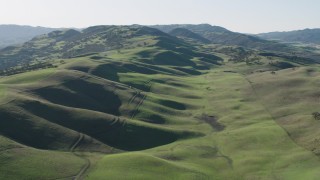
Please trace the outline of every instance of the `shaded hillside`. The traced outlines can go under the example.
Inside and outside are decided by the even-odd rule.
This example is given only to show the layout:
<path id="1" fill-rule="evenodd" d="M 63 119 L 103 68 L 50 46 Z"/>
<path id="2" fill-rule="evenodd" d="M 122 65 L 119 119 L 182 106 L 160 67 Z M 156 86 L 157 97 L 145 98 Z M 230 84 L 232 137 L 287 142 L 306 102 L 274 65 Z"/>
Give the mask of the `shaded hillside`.
<path id="1" fill-rule="evenodd" d="M 180 25 L 161 25 L 151 26 L 165 32 L 169 32 L 177 28 L 184 28 L 189 30 L 195 33 L 200 35 L 205 38 L 211 41 L 212 43 L 228 45 L 237 45 L 252 48 L 258 48 L 264 46 L 269 45 L 270 42 L 263 40 L 259 38 L 243 34 L 230 31 L 222 27 L 216 26 L 212 26 L 208 24 L 190 25 L 192 24 L 184 24 Z"/>
<path id="2" fill-rule="evenodd" d="M 94 27 L 89 27 L 81 32 L 74 30 L 55 31 L 44 35 L 38 36 L 18 47 L 8 47 L 0 51 L 0 61 L 1 69 L 15 66 L 21 64 L 29 64 L 35 61 L 42 61 L 57 58 L 68 58 L 90 53 L 101 52 L 113 49 L 121 48 L 130 45 L 129 39 L 136 37 L 147 35 L 155 35 L 168 36 L 160 31 L 146 27 L 124 26 L 96 26 Z M 148 44 L 140 44 L 144 46 Z"/>
<path id="3" fill-rule="evenodd" d="M 95 53 L 113 50 L 114 49 L 124 49 L 137 46 L 142 47 L 158 46 L 167 50 L 174 51 L 188 55 L 193 56 L 192 48 L 191 45 L 177 38 L 156 29 L 140 26 L 97 26 L 93 27 L 89 27 L 81 32 L 75 30 L 55 31 L 48 34 L 36 37 L 20 46 L 16 47 L 10 47 L 0 50 L 0 69 L 5 69 L 19 65 L 29 66 L 35 63 L 46 62 L 51 59 L 62 58 L 70 58 Z M 185 56 L 181 59 L 189 58 Z"/>
<path id="4" fill-rule="evenodd" d="M 169 33 L 170 35 L 178 37 L 185 38 L 192 40 L 197 41 L 204 43 L 210 43 L 210 40 L 207 39 L 187 29 L 183 28 L 178 28 L 171 30 Z"/>
<path id="5" fill-rule="evenodd" d="M 244 47 L 187 41 L 185 37 L 178 38 L 156 29 L 140 26 L 94 26 L 79 32 L 74 30 L 58 31 L 39 36 L 19 47 L 7 48 L 1 52 L 2 62 L 9 68 L 0 79 L 0 179 L 120 179 L 229 179 L 318 179 L 320 170 L 319 151 L 319 120 L 312 118 L 312 113 L 319 111 L 318 106 L 320 68 L 314 62 L 283 54 L 250 49 Z M 194 38 L 196 34 L 183 30 L 177 33 Z M 51 64 L 51 66 L 38 66 L 39 62 Z"/>
<path id="6" fill-rule="evenodd" d="M 186 116 L 187 105 L 165 98 L 160 98 L 156 94 L 146 100 L 147 94 L 151 89 L 152 84 L 162 84 L 160 76 L 185 76 L 202 75 L 201 70 L 219 66 L 222 59 L 215 55 L 202 52 L 188 44 L 176 38 L 166 34 L 158 30 L 146 27 L 126 27 L 98 26 L 89 28 L 81 32 L 73 30 L 61 31 L 55 31 L 46 35 L 35 38 L 31 41 L 24 44 L 23 48 L 30 46 L 29 50 L 38 45 L 44 52 L 36 50 L 33 54 L 41 57 L 46 54 L 51 55 L 57 52 L 69 52 L 67 48 L 58 50 L 53 48 L 61 41 L 71 44 L 78 42 L 88 44 L 93 37 L 106 38 L 107 43 L 96 44 L 105 47 L 115 48 L 115 50 L 97 49 L 102 53 L 96 53 L 91 49 L 85 48 L 86 52 L 79 52 L 79 56 L 71 58 L 66 54 L 67 59 L 62 61 L 53 59 L 45 59 L 56 65 L 47 69 L 28 72 L 11 76 L 3 77 L 0 82 L 10 93 L 6 93 L 0 111 L 1 123 L 0 134 L 15 141 L 34 148 L 57 150 L 67 150 L 78 132 L 83 134 L 85 138 L 82 142 L 84 149 L 95 151 L 110 152 L 110 147 L 122 150 L 140 150 L 150 148 L 169 143 L 185 138 L 201 135 L 201 133 L 189 131 L 176 131 L 160 126 L 170 122 L 170 118 L 166 116 L 164 112 L 181 116 Z M 42 40 L 52 40 L 50 44 L 41 44 Z M 139 109 L 142 103 L 149 104 L 147 108 Z M 181 97 L 188 99 L 189 93 L 185 92 Z M 31 137 L 38 137 L 38 141 L 33 141 Z M 153 77 L 157 78 L 158 83 L 153 82 Z M 129 121 L 134 118 L 140 121 Z M 10 131 L 13 127 L 16 131 Z"/>
<path id="7" fill-rule="evenodd" d="M 308 51 L 305 49 L 299 47 L 295 47 L 277 42 L 265 40 L 258 37 L 239 33 L 233 32 L 221 27 L 217 26 L 212 26 L 208 24 L 190 25 L 192 24 L 183 24 L 179 25 L 162 25 L 150 26 L 156 28 L 165 32 L 169 32 L 177 28 L 184 28 L 189 30 L 211 41 L 211 43 L 225 45 L 234 45 L 243 47 L 249 49 L 255 49 L 259 50 L 279 53 L 284 54 L 287 56 L 291 56 L 294 52 L 294 56 L 299 56 L 297 57 L 303 58 L 314 61 L 319 61 L 320 57 L 319 53 L 315 53 L 314 51 Z"/>
<path id="8" fill-rule="evenodd" d="M 0 49 L 5 47 L 14 45 L 18 45 L 30 40 L 36 36 L 43 35 L 41 34 L 46 34 L 55 30 L 58 30 L 54 28 L 36 27 L 27 26 L 13 25 L 0 25 Z"/>
<path id="9" fill-rule="evenodd" d="M 309 43 L 320 44 L 320 29 L 306 29 L 302 30 L 293 31 L 283 32 L 273 32 L 257 34 L 257 36 L 265 39 L 272 40 L 276 40 L 284 42 L 292 42 Z"/>

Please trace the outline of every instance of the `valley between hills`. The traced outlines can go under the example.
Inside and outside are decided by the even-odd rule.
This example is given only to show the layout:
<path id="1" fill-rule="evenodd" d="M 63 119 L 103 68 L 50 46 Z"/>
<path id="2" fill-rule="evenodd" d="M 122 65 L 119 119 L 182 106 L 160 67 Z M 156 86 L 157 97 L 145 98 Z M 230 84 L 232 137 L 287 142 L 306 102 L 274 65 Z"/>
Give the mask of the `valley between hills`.
<path id="1" fill-rule="evenodd" d="M 11 46 L 0 50 L 0 179 L 193 179 L 317 179 L 320 175 L 320 120 L 314 116 L 319 110 L 320 69 L 318 50 L 308 50 L 304 47 L 292 46 L 232 32 L 223 28 L 206 25 L 183 25 L 155 26 L 149 27 L 134 25 L 132 26 L 94 26 L 81 31 L 71 30 L 61 30 L 38 36 L 20 46 Z"/>

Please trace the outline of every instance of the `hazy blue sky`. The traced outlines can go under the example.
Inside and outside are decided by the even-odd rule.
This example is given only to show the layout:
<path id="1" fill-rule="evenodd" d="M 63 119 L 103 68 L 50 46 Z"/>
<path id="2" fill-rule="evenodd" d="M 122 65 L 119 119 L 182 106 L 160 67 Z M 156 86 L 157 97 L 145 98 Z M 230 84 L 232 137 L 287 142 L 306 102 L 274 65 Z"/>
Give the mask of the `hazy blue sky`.
<path id="1" fill-rule="evenodd" d="M 279 31 L 308 28 L 320 28 L 320 0 L 0 0 L 0 24 L 18 24 L 38 26 L 61 27 L 84 27 L 101 24 L 142 24 L 147 25 L 154 24 L 191 23 L 195 24 L 202 23 L 208 23 L 214 25 L 222 26 L 234 31 L 250 33 L 273 31 Z"/>

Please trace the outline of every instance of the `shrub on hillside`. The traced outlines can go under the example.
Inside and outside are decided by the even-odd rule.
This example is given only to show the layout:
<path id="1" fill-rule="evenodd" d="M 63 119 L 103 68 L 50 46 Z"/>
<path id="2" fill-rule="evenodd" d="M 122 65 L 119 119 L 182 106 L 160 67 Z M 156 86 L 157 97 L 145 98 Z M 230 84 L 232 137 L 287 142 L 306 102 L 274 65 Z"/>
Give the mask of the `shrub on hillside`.
<path id="1" fill-rule="evenodd" d="M 316 112 L 312 113 L 312 114 L 315 120 L 320 120 L 320 113 L 319 112 Z"/>

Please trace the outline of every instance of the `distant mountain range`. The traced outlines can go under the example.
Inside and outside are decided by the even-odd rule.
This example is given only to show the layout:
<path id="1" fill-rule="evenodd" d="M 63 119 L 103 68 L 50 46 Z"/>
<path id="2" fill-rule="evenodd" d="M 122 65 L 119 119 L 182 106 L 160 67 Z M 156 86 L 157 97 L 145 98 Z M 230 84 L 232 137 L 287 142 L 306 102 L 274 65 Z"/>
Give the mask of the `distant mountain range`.
<path id="1" fill-rule="evenodd" d="M 36 27 L 29 26 L 11 25 L 0 25 L 0 48 L 2 48 L 13 45 L 21 44 L 32 39 L 34 37 L 39 35 L 46 34 L 55 30 L 58 30 L 54 28 Z"/>
<path id="2" fill-rule="evenodd" d="M 257 37 L 252 36 L 234 32 L 228 30 L 222 27 L 216 26 L 212 26 L 208 24 L 193 25 L 191 24 L 180 24 L 178 25 L 162 25 L 150 26 L 152 27 L 160 30 L 164 32 L 169 33 L 175 30 L 176 29 L 185 29 L 197 34 L 204 38 L 208 40 L 212 43 L 228 45 L 236 45 L 250 47 L 256 47 L 260 45 L 261 43 L 265 43 L 268 42 Z"/>
<path id="3" fill-rule="evenodd" d="M 180 32 L 179 36 L 186 35 L 186 30 L 190 31 L 194 34 L 192 35 L 195 39 L 202 42 L 207 41 L 214 44 L 230 45 L 241 46 L 246 48 L 250 48 L 262 50 L 273 51 L 291 51 L 291 48 L 284 44 L 278 43 L 263 39 L 259 37 L 252 35 L 243 34 L 231 31 L 222 27 L 209 25 L 210 24 L 201 24 L 197 25 L 189 24 L 176 24 L 172 25 L 157 25 L 150 27 L 155 28 L 167 33 L 177 33 L 177 28 Z M 185 29 L 183 34 L 181 34 L 182 29 Z M 189 33 L 187 38 L 190 38 L 190 32 Z M 204 38 L 200 40 L 199 37 Z"/>
<path id="4" fill-rule="evenodd" d="M 269 50 L 274 49 L 277 44 L 261 39 L 258 37 L 239 33 L 233 32 L 222 27 L 216 26 L 212 26 L 208 24 L 190 25 L 192 24 L 181 24 L 179 25 L 160 25 L 150 26 L 150 27 L 158 29 L 166 33 L 176 36 L 184 37 L 189 36 L 186 38 L 193 38 L 198 41 L 209 43 L 212 43 L 228 45 L 236 45 L 251 48 L 256 48 Z M 0 49 L 8 46 L 21 44 L 30 40 L 34 37 L 41 35 L 46 34 L 59 29 L 39 27 L 24 26 L 14 25 L 0 25 Z"/>
<path id="5" fill-rule="evenodd" d="M 276 32 L 262 33 L 254 35 L 250 35 L 233 32 L 229 30 L 222 27 L 205 24 L 194 25 L 190 24 L 175 24 L 173 25 L 155 25 L 150 27 L 158 29 L 174 36 L 182 37 L 195 40 L 204 43 L 212 43 L 228 45 L 236 45 L 251 48 L 265 49 L 268 50 L 273 49 L 275 45 L 274 42 L 270 42 L 265 40 L 276 40 L 282 42 L 294 42 L 320 44 L 320 29 L 308 29 L 292 31 L 282 32 Z M 21 44 L 28 41 L 37 36 L 50 33 L 50 32 L 63 29 L 40 27 L 24 26 L 16 25 L 0 25 L 0 49 L 8 46 L 17 45 Z"/>
<path id="6" fill-rule="evenodd" d="M 141 35 L 158 36 L 168 39 L 173 42 L 179 42 L 181 43 L 191 41 L 206 44 L 216 44 L 230 46 L 239 46 L 248 49 L 254 49 L 269 52 L 276 52 L 279 56 L 283 56 L 287 57 L 292 55 L 301 57 L 314 60 L 319 59 L 319 55 L 312 52 L 306 53 L 304 49 L 277 42 L 266 40 L 256 36 L 233 32 L 222 27 L 205 24 L 194 25 L 190 24 L 182 24 L 178 25 L 162 25 L 148 26 L 135 25 L 127 26 L 115 26 L 111 25 L 90 27 L 82 30 L 66 29 L 58 29 L 37 27 L 10 25 L 4 25 L 0 26 L 0 52 L 0 64 L 2 69 L 13 67 L 19 64 L 27 64 L 32 61 L 41 61 L 49 59 L 66 58 L 74 57 L 86 54 L 102 52 L 121 48 L 124 46 L 130 46 L 130 42 L 126 40 Z M 16 44 L 20 46 L 8 46 Z"/>
<path id="7" fill-rule="evenodd" d="M 320 29 L 303 29 L 305 30 L 300 30 L 284 32 L 276 32 L 262 33 L 257 35 L 258 37 L 263 38 L 269 40 L 276 40 L 284 42 L 290 42 L 307 43 L 320 44 Z"/>
<path id="8" fill-rule="evenodd" d="M 141 26 L 95 26 L 79 31 L 73 29 L 59 30 L 53 31 L 47 34 L 37 36 L 26 42 L 18 46 L 12 46 L 0 49 L 0 69 L 16 66 L 18 64 L 26 64 L 34 60 L 43 61 L 50 59 L 65 58 L 69 58 L 83 55 L 93 53 L 103 52 L 124 47 L 125 46 L 130 46 L 132 42 L 128 42 L 128 39 L 144 35 L 154 36 L 158 36 L 169 39 L 176 44 L 178 42 L 183 43 L 183 41 L 179 41 L 179 39 L 163 32 L 157 29 Z"/>

